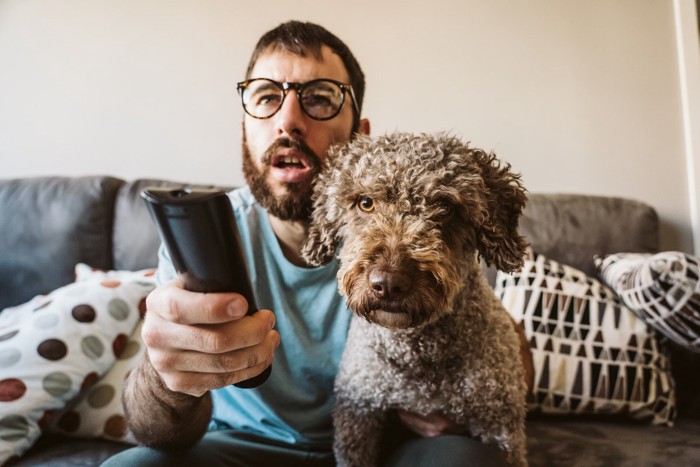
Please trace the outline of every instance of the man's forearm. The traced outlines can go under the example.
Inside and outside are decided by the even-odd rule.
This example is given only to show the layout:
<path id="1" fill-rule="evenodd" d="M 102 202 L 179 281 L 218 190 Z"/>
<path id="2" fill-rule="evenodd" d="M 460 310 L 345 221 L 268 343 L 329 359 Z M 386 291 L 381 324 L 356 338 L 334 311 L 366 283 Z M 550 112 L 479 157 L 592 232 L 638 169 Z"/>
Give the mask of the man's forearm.
<path id="1" fill-rule="evenodd" d="M 196 443 L 206 432 L 212 414 L 212 405 L 210 393 L 197 397 L 171 391 L 165 386 L 162 380 L 149 361 L 145 354 L 137 368 L 132 371 L 127 380 L 123 400 L 129 428 L 139 442 L 147 446 L 162 449 L 181 449 Z"/>

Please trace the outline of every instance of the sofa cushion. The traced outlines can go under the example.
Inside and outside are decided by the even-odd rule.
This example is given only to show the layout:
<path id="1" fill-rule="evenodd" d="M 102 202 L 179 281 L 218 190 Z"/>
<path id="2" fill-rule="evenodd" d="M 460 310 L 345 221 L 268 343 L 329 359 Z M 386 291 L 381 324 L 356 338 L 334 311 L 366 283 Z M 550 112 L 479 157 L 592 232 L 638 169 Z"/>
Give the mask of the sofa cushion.
<path id="1" fill-rule="evenodd" d="M 667 353 L 652 330 L 630 310 L 621 303 L 612 290 L 581 271 L 549 259 L 542 255 L 527 258 L 522 270 L 511 275 L 498 272 L 496 293 L 517 322 L 522 323 L 530 343 L 535 371 L 534 393 L 530 405 L 531 411 L 549 414 L 588 414 L 619 415 L 659 425 L 671 425 L 675 417 L 675 391 Z"/>
<path id="2" fill-rule="evenodd" d="M 72 467 L 81 466 L 88 467 L 99 466 L 105 461 L 114 455 L 133 446 L 128 444 L 104 440 L 90 440 L 64 437 L 59 435 L 43 435 L 25 455 L 10 464 L 13 467 Z"/>
<path id="3" fill-rule="evenodd" d="M 101 269 L 112 269 L 112 228 L 115 197 L 118 189 L 124 182 L 116 178 L 92 176 L 71 178 L 59 177 L 46 177 L 0 180 L 0 309 L 23 303 L 39 294 L 44 294 L 73 281 L 75 264 L 82 262 Z"/>
<path id="4" fill-rule="evenodd" d="M 580 467 L 603 466 L 607 467 L 676 466 L 692 467 L 697 465 L 700 458 L 700 421 L 690 420 L 679 420 L 675 427 L 641 425 L 615 422 L 608 420 L 582 420 L 582 418 L 556 419 L 549 417 L 545 419 L 530 418 L 527 423 L 527 442 L 529 467 Z"/>

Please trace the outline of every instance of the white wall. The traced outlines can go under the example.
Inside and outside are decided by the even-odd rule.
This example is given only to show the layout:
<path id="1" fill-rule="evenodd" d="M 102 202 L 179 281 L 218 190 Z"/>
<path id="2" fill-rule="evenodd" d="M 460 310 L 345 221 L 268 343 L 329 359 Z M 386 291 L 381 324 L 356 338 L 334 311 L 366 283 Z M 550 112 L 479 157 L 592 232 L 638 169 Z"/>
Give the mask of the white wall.
<path id="1" fill-rule="evenodd" d="M 693 234 L 693 248 L 696 254 L 700 254 L 700 40 L 698 40 L 698 30 L 700 26 L 700 17 L 697 10 L 700 5 L 700 0 L 674 0 L 677 46 L 678 52 L 682 108 L 683 112 L 685 143 L 688 177 L 690 213 L 690 223 Z"/>
<path id="2" fill-rule="evenodd" d="M 521 172 L 531 192 L 575 192 L 623 196 L 643 200 L 656 208 L 663 219 L 662 248 L 693 251 L 692 223 L 687 153 L 700 166 L 697 153 L 687 152 L 673 2 L 660 0 L 437 0 L 360 0 L 341 2 L 311 0 L 252 2 L 211 0 L 0 0 L 0 176 L 111 174 L 125 178 L 152 177 L 225 184 L 242 184 L 239 152 L 241 111 L 234 86 L 242 78 L 252 47 L 262 33 L 288 18 L 320 22 L 345 40 L 359 58 L 369 81 L 364 113 L 371 118 L 375 134 L 396 129 L 414 131 L 448 130 L 498 154 Z M 677 0 L 685 7 L 693 0 Z"/>

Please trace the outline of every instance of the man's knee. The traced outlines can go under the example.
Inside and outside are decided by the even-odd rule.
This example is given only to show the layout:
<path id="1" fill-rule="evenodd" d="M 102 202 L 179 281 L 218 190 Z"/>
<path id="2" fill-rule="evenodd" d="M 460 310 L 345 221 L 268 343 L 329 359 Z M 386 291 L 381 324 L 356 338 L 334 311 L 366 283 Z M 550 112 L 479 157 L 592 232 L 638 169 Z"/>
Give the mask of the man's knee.
<path id="1" fill-rule="evenodd" d="M 106 462 L 102 464 L 102 467 L 118 467 L 137 466 L 152 467 L 168 465 L 169 460 L 167 454 L 156 450 L 144 447 L 135 447 L 121 452 L 110 458 Z"/>
<path id="2" fill-rule="evenodd" d="M 384 465 L 388 467 L 409 465 L 416 466 L 430 466 L 437 465 L 444 467 L 476 466 L 493 467 L 507 466 L 505 456 L 495 448 L 468 437 L 455 435 L 446 435 L 430 438 L 415 438 L 408 440 L 397 447 L 389 457 Z"/>

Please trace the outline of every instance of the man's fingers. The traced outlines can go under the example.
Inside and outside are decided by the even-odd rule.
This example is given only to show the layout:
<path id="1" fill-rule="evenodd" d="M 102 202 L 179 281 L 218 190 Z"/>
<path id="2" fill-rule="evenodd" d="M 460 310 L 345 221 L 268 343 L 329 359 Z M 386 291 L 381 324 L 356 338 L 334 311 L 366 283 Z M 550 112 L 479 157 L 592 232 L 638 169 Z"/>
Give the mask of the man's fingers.
<path id="1" fill-rule="evenodd" d="M 172 372 L 195 373 L 230 373 L 244 370 L 262 363 L 270 363 L 280 340 L 279 335 L 276 331 L 269 331 L 262 341 L 256 345 L 221 353 L 211 353 L 195 351 L 165 352 L 153 352 L 149 355 L 154 368 L 164 371 Z"/>
<path id="2" fill-rule="evenodd" d="M 209 374 L 201 373 L 185 373 L 161 374 L 164 383 L 169 390 L 199 397 L 206 393 L 207 391 L 224 387 L 250 379 L 262 373 L 270 364 L 265 361 L 252 367 L 242 369 L 238 371 L 226 373 L 213 373 Z"/>
<path id="3" fill-rule="evenodd" d="M 142 331 L 142 336 L 148 348 L 187 350 L 216 354 L 220 354 L 253 346 L 263 341 L 265 337 L 273 328 L 275 321 L 274 314 L 268 310 L 261 310 L 254 315 L 246 316 L 237 320 L 218 324 L 204 324 L 184 326 L 151 316 L 145 321 Z"/>
<path id="4" fill-rule="evenodd" d="M 261 310 L 253 315 L 246 315 L 248 305 L 243 297 L 237 294 L 205 294 L 190 292 L 184 289 L 180 280 L 174 280 L 155 289 L 147 299 L 147 311 L 142 328 L 142 337 L 148 351 L 148 357 L 153 367 L 170 390 L 196 396 L 200 396 L 209 390 L 240 382 L 256 376 L 269 366 L 280 340 L 278 332 L 274 331 L 275 317 L 271 310 Z"/>
<path id="5" fill-rule="evenodd" d="M 225 354 L 215 355 L 196 352 L 185 352 L 178 354 L 179 360 L 170 363 L 171 367 L 166 370 L 158 371 L 164 383 L 170 390 L 199 397 L 209 390 L 215 389 L 250 379 L 258 375 L 273 363 L 275 349 L 279 344 L 279 334 L 275 331 L 271 331 L 263 343 L 253 347 Z M 159 360 L 163 354 L 156 353 L 155 355 L 149 355 L 152 365 L 157 371 L 164 362 Z"/>
<path id="6" fill-rule="evenodd" d="M 213 324 L 225 322 L 243 317 L 247 313 L 248 307 L 247 302 L 243 296 L 235 293 L 198 293 L 185 290 L 180 280 L 176 279 L 153 290 L 149 295 L 146 302 L 147 310 L 152 310 L 160 315 L 163 319 L 181 324 Z"/>
<path id="7" fill-rule="evenodd" d="M 401 410 L 397 410 L 399 418 L 404 425 L 412 431 L 424 437 L 432 437 L 449 434 L 464 434 L 466 431 L 465 427 L 459 425 L 453 421 L 436 412 L 431 413 L 425 416 Z"/>

